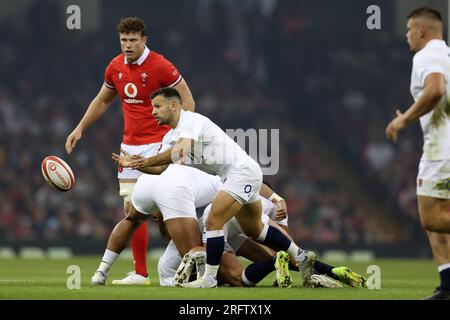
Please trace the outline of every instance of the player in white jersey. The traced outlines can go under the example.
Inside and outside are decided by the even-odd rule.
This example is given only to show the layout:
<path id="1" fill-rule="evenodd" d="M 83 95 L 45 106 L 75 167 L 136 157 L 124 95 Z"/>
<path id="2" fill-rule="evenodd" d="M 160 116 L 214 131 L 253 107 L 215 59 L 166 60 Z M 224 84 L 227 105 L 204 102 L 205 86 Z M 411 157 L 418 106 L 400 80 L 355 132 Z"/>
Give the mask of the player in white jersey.
<path id="1" fill-rule="evenodd" d="M 207 248 L 207 261 L 204 274 L 201 278 L 193 282 L 183 284 L 182 287 L 205 288 L 211 288 L 217 285 L 217 274 L 221 257 L 224 250 L 223 225 L 234 216 L 246 234 L 280 250 L 288 252 L 298 263 L 303 283 L 308 282 L 312 272 L 312 268 L 315 258 L 315 254 L 301 249 L 283 233 L 267 224 L 261 222 L 261 205 L 259 194 L 262 182 L 262 173 L 258 164 L 235 142 L 222 130 L 206 117 L 194 112 L 186 112 L 181 109 L 181 98 L 177 90 L 172 88 L 162 88 L 152 93 L 153 114 L 159 124 L 167 124 L 173 128 L 165 136 L 163 140 L 169 140 L 172 147 L 153 157 L 133 160 L 129 163 L 118 162 L 121 166 L 139 169 L 155 166 L 165 165 L 175 162 L 188 165 L 192 165 L 206 172 L 219 175 L 222 180 L 222 185 L 212 203 L 211 213 L 206 222 Z"/>
<path id="2" fill-rule="evenodd" d="M 220 185 L 220 178 L 190 167 L 173 164 L 165 168 L 161 168 L 157 170 L 165 169 L 160 175 L 144 174 L 139 177 L 133 191 L 131 199 L 132 203 L 131 210 L 125 219 L 118 223 L 111 234 L 101 263 L 91 280 L 92 285 L 104 285 L 110 268 L 118 256 L 127 245 L 131 237 L 140 224 L 158 211 L 160 211 L 169 235 L 177 249 L 184 256 L 190 249 L 201 245 L 201 237 L 195 208 L 205 206 L 212 201 Z"/>
<path id="3" fill-rule="evenodd" d="M 408 17 L 407 26 L 407 40 L 411 50 L 414 54 L 411 81 L 411 93 L 415 101 L 407 111 L 403 113 L 397 110 L 397 116 L 389 124 L 386 129 L 386 136 L 396 142 L 398 132 L 408 124 L 420 118 L 420 122 L 424 137 L 423 155 L 420 161 L 417 179 L 417 190 L 420 220 L 423 227 L 426 230 L 441 279 L 441 284 L 429 299 L 450 299 L 450 102 L 450 49 L 443 39 L 443 25 L 440 13 L 433 9 L 426 7 L 415 9 Z"/>

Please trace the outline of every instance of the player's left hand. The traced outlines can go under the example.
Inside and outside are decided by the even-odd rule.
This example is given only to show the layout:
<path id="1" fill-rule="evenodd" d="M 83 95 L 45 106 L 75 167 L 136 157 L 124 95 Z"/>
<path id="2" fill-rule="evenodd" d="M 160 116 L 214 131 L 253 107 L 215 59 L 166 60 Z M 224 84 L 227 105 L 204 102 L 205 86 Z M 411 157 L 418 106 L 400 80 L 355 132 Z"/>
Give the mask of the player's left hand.
<path id="1" fill-rule="evenodd" d="M 405 117 L 403 113 L 398 110 L 397 109 L 396 114 L 397 116 L 390 122 L 385 131 L 387 138 L 395 142 L 397 141 L 398 131 L 402 129 L 406 126 L 407 122 Z"/>
<path id="2" fill-rule="evenodd" d="M 121 149 L 121 155 L 120 155 L 113 153 L 112 154 L 112 160 L 116 162 L 119 166 L 126 168 L 131 167 L 133 161 L 142 157 L 143 156 L 131 155 L 127 152 L 125 150 Z"/>
<path id="3" fill-rule="evenodd" d="M 285 219 L 287 216 L 287 207 L 286 203 L 284 199 L 282 199 L 276 203 L 276 210 L 277 208 L 276 215 L 276 220 L 279 221 Z"/>
<path id="4" fill-rule="evenodd" d="M 133 169 L 138 169 L 143 168 L 147 166 L 147 162 L 145 157 L 138 155 L 133 155 L 131 158 L 131 163 L 130 161 L 129 167 Z"/>

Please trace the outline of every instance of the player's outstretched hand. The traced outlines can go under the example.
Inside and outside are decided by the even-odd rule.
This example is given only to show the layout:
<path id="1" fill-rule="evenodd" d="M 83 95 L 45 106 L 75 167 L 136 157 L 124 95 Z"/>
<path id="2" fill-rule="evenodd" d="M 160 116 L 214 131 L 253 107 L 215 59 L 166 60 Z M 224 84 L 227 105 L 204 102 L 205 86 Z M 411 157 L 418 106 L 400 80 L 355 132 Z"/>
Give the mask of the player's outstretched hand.
<path id="1" fill-rule="evenodd" d="M 129 153 L 122 149 L 121 150 L 121 155 L 120 155 L 113 153 L 112 154 L 112 160 L 122 167 L 130 167 L 131 163 L 134 159 L 135 156 L 131 156 Z"/>
<path id="2" fill-rule="evenodd" d="M 398 131 L 405 127 L 406 125 L 406 120 L 403 113 L 401 113 L 398 109 L 396 112 L 396 118 L 395 118 L 390 122 L 385 131 L 387 138 L 395 142 L 397 141 Z"/>
<path id="3" fill-rule="evenodd" d="M 81 130 L 77 129 L 77 128 L 73 130 L 71 134 L 67 137 L 65 146 L 66 150 L 66 152 L 70 155 L 75 147 L 77 143 L 81 138 L 83 136 Z"/>

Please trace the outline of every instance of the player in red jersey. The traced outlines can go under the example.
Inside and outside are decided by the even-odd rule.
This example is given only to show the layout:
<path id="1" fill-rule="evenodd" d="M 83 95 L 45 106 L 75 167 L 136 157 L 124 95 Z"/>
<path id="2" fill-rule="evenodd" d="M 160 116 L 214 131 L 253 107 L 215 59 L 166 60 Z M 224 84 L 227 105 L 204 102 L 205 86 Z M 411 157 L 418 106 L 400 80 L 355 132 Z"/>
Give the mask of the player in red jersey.
<path id="1" fill-rule="evenodd" d="M 187 84 L 175 66 L 161 55 L 146 46 L 147 39 L 145 31 L 145 24 L 141 19 L 128 17 L 121 20 L 117 27 L 122 53 L 113 59 L 106 68 L 105 75 L 105 80 L 97 96 L 93 99 L 81 121 L 67 138 L 65 146 L 67 153 L 71 154 L 77 143 L 81 139 L 83 132 L 104 114 L 116 96 L 120 95 L 124 117 L 124 133 L 121 148 L 130 154 L 137 154 L 149 157 L 157 154 L 163 137 L 170 128 L 165 125 L 159 126 L 152 114 L 150 95 L 153 91 L 162 87 L 174 87 L 181 94 L 183 101 L 183 109 L 194 111 L 195 103 L 189 88 Z M 125 279 L 113 281 L 113 284 L 149 284 L 146 262 L 146 257 L 148 237 L 148 224 L 142 224 L 136 231 L 130 242 L 134 258 L 134 270 Z M 118 176 L 120 187 L 120 194 L 124 199 L 124 209 L 126 214 L 130 207 L 130 197 L 135 184 L 141 172 L 127 168 L 119 168 Z"/>

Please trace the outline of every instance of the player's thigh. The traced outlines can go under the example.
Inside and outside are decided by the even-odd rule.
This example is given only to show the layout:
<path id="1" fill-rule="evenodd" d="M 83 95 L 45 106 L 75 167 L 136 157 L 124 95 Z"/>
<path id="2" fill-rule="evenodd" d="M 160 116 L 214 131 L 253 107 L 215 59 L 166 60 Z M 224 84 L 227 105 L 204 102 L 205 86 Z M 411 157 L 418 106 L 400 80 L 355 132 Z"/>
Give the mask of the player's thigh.
<path id="1" fill-rule="evenodd" d="M 168 232 L 171 238 L 174 242 L 181 256 L 184 256 L 190 249 L 194 247 L 201 246 L 201 236 L 197 219 L 195 218 L 173 218 L 165 221 Z"/>
<path id="2" fill-rule="evenodd" d="M 254 238 L 258 237 L 261 232 L 263 227 L 262 216 L 262 208 L 261 201 L 258 199 L 257 201 L 243 205 L 239 212 L 236 215 L 236 219 L 244 232 L 247 235 Z"/>
<path id="3" fill-rule="evenodd" d="M 242 286 L 241 274 L 245 270 L 234 253 L 227 251 L 226 250 L 222 256 L 218 273 L 218 280 L 220 284 L 228 284 L 231 286 Z"/>
<path id="4" fill-rule="evenodd" d="M 129 211 L 128 211 L 125 219 L 127 219 L 136 222 L 141 223 L 147 220 L 150 216 L 146 214 L 140 212 L 135 209 L 133 205 L 130 205 Z"/>
<path id="5" fill-rule="evenodd" d="M 137 180 L 142 174 L 142 172 L 128 168 L 119 167 L 117 176 L 119 180 L 119 194 L 123 197 L 124 203 L 124 208 L 125 216 L 128 211 L 130 207 L 131 197 L 133 190 Z M 135 146 L 127 145 L 122 143 L 121 148 L 127 152 L 132 155 L 142 155 L 146 157 L 153 156 L 157 154 L 160 147 L 160 143 L 154 143 L 143 145 Z"/>
<path id="6" fill-rule="evenodd" d="M 210 212 L 205 222 L 206 230 L 221 230 L 226 222 L 236 215 L 243 206 L 236 200 L 227 192 L 220 190 L 217 194 L 212 203 Z"/>
<path id="7" fill-rule="evenodd" d="M 125 214 L 126 216 L 129 210 L 130 210 L 131 204 L 131 197 L 134 187 L 136 183 L 137 179 L 119 179 L 119 184 L 120 188 L 119 193 L 123 198 L 123 205 Z"/>
<path id="8" fill-rule="evenodd" d="M 439 215 L 450 215 L 450 199 L 443 199 L 426 196 L 418 195 L 418 206 L 420 219 L 423 226 L 426 227 L 434 224 L 436 220 L 439 220 Z"/>

